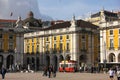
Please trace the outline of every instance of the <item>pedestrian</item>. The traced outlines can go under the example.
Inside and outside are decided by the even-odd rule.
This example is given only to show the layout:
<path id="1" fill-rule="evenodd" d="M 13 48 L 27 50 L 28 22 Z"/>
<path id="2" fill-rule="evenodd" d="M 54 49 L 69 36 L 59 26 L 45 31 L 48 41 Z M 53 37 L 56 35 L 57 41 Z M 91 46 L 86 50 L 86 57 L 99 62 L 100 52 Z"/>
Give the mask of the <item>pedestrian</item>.
<path id="1" fill-rule="evenodd" d="M 6 70 L 3 66 L 0 72 L 2 76 L 2 80 L 4 80 L 6 72 Z"/>
<path id="2" fill-rule="evenodd" d="M 43 76 L 47 76 L 47 73 L 48 69 L 45 65 L 43 71 L 44 71 L 43 74 Z"/>
<path id="3" fill-rule="evenodd" d="M 82 71 L 82 67 L 80 65 L 79 69 L 80 73 Z"/>
<path id="4" fill-rule="evenodd" d="M 120 80 L 120 67 L 117 71 L 117 80 Z"/>
<path id="5" fill-rule="evenodd" d="M 50 79 L 51 75 L 51 74 L 53 70 L 52 71 L 52 66 L 49 66 L 48 70 L 49 74 L 48 73 Z"/>
<path id="6" fill-rule="evenodd" d="M 114 75 L 115 73 L 113 69 L 111 67 L 108 73 L 109 73 L 110 80 L 113 80 L 114 79 Z"/>
<path id="7" fill-rule="evenodd" d="M 91 66 L 91 73 L 95 72 L 94 71 L 94 66 Z"/>
<path id="8" fill-rule="evenodd" d="M 56 77 L 56 68 L 57 67 L 53 66 L 53 77 Z"/>

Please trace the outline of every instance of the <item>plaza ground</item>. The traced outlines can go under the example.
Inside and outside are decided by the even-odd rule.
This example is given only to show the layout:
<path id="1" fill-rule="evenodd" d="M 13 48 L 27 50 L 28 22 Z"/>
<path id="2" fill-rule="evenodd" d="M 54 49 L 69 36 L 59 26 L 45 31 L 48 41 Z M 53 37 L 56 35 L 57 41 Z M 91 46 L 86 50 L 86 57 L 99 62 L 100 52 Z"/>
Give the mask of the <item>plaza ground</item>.
<path id="1" fill-rule="evenodd" d="M 54 78 L 49 78 L 45 76 L 42 76 L 42 72 L 37 72 L 35 73 L 7 73 L 6 76 L 5 80 L 110 80 L 109 77 L 109 75 L 108 74 L 100 73 L 78 73 L 80 72 L 74 73 L 66 73 L 62 72 L 61 74 L 61 72 L 57 72 L 57 76 Z M 117 80 L 115 75 L 114 79 L 115 77 L 115 80 Z M 0 79 L 1 80 L 1 77 Z"/>

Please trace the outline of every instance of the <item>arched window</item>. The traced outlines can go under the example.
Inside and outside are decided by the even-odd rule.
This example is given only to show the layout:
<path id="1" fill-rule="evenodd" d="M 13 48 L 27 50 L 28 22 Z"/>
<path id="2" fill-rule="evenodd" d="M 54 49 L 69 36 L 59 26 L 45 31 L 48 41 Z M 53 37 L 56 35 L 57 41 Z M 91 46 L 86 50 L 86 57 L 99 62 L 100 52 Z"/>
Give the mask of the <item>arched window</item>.
<path id="1" fill-rule="evenodd" d="M 118 58 L 118 62 L 120 62 L 120 54 L 119 52 Z"/>
<path id="2" fill-rule="evenodd" d="M 109 56 L 109 62 L 115 62 L 115 56 L 112 52 Z"/>

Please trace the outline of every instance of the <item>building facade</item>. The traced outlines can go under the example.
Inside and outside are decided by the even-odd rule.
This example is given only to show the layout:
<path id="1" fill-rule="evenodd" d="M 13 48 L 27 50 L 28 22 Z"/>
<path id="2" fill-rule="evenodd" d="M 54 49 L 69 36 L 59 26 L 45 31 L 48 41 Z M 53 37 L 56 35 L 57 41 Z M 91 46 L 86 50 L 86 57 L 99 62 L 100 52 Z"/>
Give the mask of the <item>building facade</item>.
<path id="1" fill-rule="evenodd" d="M 120 18 L 119 13 L 114 12 L 112 11 L 108 11 L 103 9 L 103 10 L 100 11 L 94 14 L 91 14 L 90 17 L 85 20 L 89 22 L 90 22 L 95 25 L 100 26 L 101 26 L 100 23 L 101 25 L 101 21 L 107 21 L 108 22 L 118 20 Z"/>
<path id="2" fill-rule="evenodd" d="M 92 24 L 88 22 L 81 20 L 75 20 L 75 19 L 74 15 L 71 21 L 64 21 L 66 22 L 56 24 L 46 28 L 42 28 L 41 30 L 34 32 L 30 33 L 26 33 L 24 36 L 24 60 L 25 64 L 30 65 L 32 65 L 31 66 L 35 64 L 35 66 L 33 66 L 33 68 L 40 69 L 45 65 L 45 66 L 49 66 L 51 64 L 56 66 L 56 70 L 57 68 L 58 70 L 59 62 L 65 59 L 68 60 L 73 60 L 77 61 L 78 65 L 78 67 L 81 66 L 88 66 L 92 65 L 97 64 L 98 60 L 99 46 L 99 34 L 97 29 L 99 28 L 99 27 Z"/>
<path id="3" fill-rule="evenodd" d="M 105 22 L 101 24 L 100 33 L 100 54 L 101 60 L 100 58 L 101 61 L 100 62 L 104 64 L 107 64 L 109 66 L 113 66 L 114 64 L 114 66 L 119 64 L 120 62 L 120 58 L 119 60 L 120 56 L 120 48 L 119 50 L 120 42 L 120 35 L 119 37 L 120 33 L 120 20 L 115 20 L 117 21 Z"/>
<path id="4" fill-rule="evenodd" d="M 3 65 L 6 69 L 7 69 L 11 71 L 16 69 L 16 66 L 21 66 L 22 68 L 23 64 L 23 60 L 24 46 L 24 33 L 31 31 L 29 30 L 28 29 L 26 26 L 24 28 L 23 24 L 23 20 L 22 22 L 21 17 L 19 17 L 18 20 L 8 20 L 0 19 L 0 70 Z"/>
<path id="5" fill-rule="evenodd" d="M 90 22 L 91 22 L 91 23 L 99 26 L 100 27 L 99 31 L 100 29 L 100 64 L 102 64 L 104 68 L 105 67 L 111 67 L 111 66 L 119 64 L 119 30 L 120 20 L 119 13 L 114 12 L 110 11 L 107 11 L 103 9 L 104 10 L 102 10 L 99 12 L 91 15 L 91 17 L 86 20 Z"/>

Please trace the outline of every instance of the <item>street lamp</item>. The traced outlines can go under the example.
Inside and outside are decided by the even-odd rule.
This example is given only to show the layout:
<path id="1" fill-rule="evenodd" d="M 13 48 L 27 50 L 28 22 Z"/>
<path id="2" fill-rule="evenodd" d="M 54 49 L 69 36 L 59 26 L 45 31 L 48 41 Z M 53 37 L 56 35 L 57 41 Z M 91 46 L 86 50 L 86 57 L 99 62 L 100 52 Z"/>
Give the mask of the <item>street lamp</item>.
<path id="1" fill-rule="evenodd" d="M 38 48 L 36 48 L 35 60 L 35 71 L 37 71 L 37 60 Z M 38 64 L 39 64 L 39 63 L 38 62 Z"/>
<path id="2" fill-rule="evenodd" d="M 36 51 L 35 58 L 35 71 L 37 71 L 37 53 Z"/>
<path id="3" fill-rule="evenodd" d="M 104 68 L 106 73 L 106 61 L 107 63 L 106 56 L 106 45 L 104 41 L 104 48 L 105 46 L 104 52 L 105 50 L 104 54 L 105 52 L 104 57 L 104 61 L 103 59 L 104 64 Z"/>
<path id="4" fill-rule="evenodd" d="M 64 69 L 63 67 L 65 73 L 65 64 L 66 66 L 65 61 L 65 51 L 64 54 Z"/>
<path id="5" fill-rule="evenodd" d="M 14 51 L 16 56 L 16 61 L 15 62 L 17 65 L 17 49 L 15 47 Z"/>

